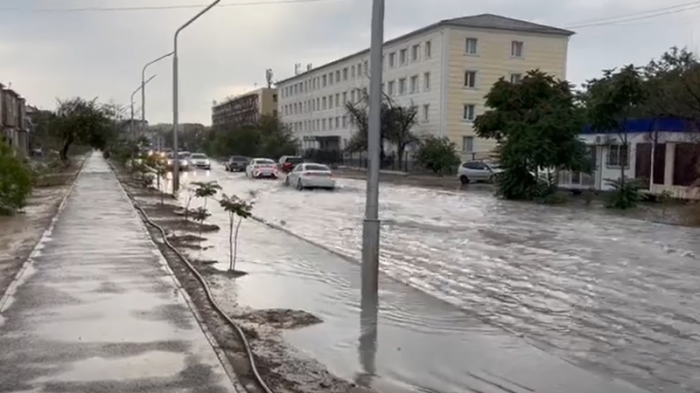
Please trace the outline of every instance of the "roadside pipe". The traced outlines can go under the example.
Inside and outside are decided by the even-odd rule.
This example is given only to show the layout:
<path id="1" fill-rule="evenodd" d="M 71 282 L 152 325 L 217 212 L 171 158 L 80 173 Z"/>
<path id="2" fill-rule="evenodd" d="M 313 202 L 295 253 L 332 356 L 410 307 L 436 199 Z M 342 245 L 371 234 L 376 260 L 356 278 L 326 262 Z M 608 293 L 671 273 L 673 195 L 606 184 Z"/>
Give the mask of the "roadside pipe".
<path id="1" fill-rule="evenodd" d="M 126 194 L 131 200 L 133 205 L 142 216 L 147 223 L 159 231 L 163 239 L 165 245 L 174 252 L 192 273 L 201 285 L 210 304 L 219 315 L 234 329 L 244 345 L 251 368 L 253 374 L 256 381 L 265 393 L 274 393 L 263 380 L 256 367 L 253 353 L 249 343 L 243 331 L 223 310 L 215 300 L 211 291 L 205 280 L 201 275 L 185 256 L 171 244 L 167 238 L 167 234 L 164 228 L 152 221 L 142 208 L 138 204 L 135 198 L 125 189 Z"/>

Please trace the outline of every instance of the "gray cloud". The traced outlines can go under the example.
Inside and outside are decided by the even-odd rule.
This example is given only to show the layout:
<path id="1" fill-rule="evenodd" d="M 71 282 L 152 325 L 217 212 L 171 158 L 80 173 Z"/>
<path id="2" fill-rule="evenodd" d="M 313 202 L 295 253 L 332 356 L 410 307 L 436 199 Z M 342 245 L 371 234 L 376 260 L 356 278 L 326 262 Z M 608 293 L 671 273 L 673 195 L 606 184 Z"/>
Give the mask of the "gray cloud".
<path id="1" fill-rule="evenodd" d="M 0 82 L 9 82 L 33 104 L 49 108 L 54 106 L 56 97 L 80 96 L 101 98 L 126 104 L 132 91 L 139 85 L 142 65 L 171 50 L 174 30 L 195 13 L 196 9 L 122 12 L 47 13 L 31 12 L 32 8 L 96 6 L 108 7 L 177 5 L 208 2 L 204 0 L 39 0 L 32 3 L 25 0 L 10 0 L 0 3 Z M 264 83 L 265 68 L 273 68 L 278 78 L 290 77 L 295 63 L 319 65 L 358 50 L 365 49 L 369 41 L 371 0 L 331 0 L 318 3 L 245 7 L 218 7 L 184 31 L 180 40 L 180 121 L 209 123 L 211 102 Z M 537 0 L 525 2 L 513 0 L 492 0 L 485 6 L 459 0 L 387 0 L 386 29 L 387 39 L 443 19 L 487 12 L 563 27 L 579 22 L 627 14 L 671 5 L 660 0 L 579 0 L 564 2 Z M 569 79 L 577 83 L 598 75 L 601 69 L 629 63 L 644 63 L 673 45 L 694 47 L 695 40 L 692 20 L 699 12 L 687 12 L 617 25 L 578 29 L 570 44 Z M 153 123 L 171 121 L 172 95 L 171 62 L 167 60 L 150 68 L 148 72 L 158 74 L 148 88 L 148 118 Z M 24 11 L 1 11 L 6 8 L 20 8 Z M 223 0 L 223 5 L 237 0 Z"/>

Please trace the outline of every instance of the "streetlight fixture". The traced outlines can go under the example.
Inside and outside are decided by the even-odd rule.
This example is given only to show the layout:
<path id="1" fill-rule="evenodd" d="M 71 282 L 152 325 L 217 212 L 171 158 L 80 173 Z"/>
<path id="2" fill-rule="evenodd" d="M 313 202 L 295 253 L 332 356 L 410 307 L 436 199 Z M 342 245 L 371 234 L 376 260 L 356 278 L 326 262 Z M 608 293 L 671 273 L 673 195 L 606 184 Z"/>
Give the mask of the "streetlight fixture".
<path id="1" fill-rule="evenodd" d="M 380 225 L 378 217 L 379 181 L 380 161 L 380 145 L 382 93 L 381 89 L 383 66 L 382 56 L 383 48 L 385 0 L 373 0 L 372 11 L 370 57 L 371 76 L 370 80 L 368 126 L 368 151 L 369 165 L 367 179 L 366 205 L 363 227 L 362 274 L 362 297 L 377 300 L 378 292 Z"/>
<path id="2" fill-rule="evenodd" d="M 174 36 L 173 59 L 173 150 L 175 155 L 178 156 L 178 117 L 179 113 L 178 88 L 178 39 L 179 33 L 201 16 L 220 2 L 220 0 L 216 0 L 197 14 L 176 30 Z M 173 162 L 173 183 L 172 190 L 174 195 L 179 189 L 179 163 L 176 158 Z"/>
<path id="3" fill-rule="evenodd" d="M 146 84 L 156 77 L 154 73 L 148 80 L 142 81 L 141 85 L 131 94 L 130 101 L 130 130 L 133 138 L 135 136 L 134 119 L 134 95 L 140 91 L 138 90 L 143 90 Z"/>
<path id="4" fill-rule="evenodd" d="M 172 55 L 175 52 L 170 52 L 153 60 L 145 64 L 142 69 L 141 77 L 141 119 L 144 123 L 146 119 L 145 108 L 146 94 L 145 83 L 146 85 L 145 78 L 145 74 L 146 70 L 149 66 L 162 60 Z"/>

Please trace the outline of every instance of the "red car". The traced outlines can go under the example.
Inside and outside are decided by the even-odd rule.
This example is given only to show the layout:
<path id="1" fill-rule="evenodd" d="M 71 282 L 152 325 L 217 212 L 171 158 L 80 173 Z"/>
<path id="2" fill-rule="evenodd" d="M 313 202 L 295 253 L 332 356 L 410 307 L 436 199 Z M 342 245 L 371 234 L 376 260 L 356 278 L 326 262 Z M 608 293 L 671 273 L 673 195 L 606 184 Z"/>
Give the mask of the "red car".
<path id="1" fill-rule="evenodd" d="M 299 164 L 304 162 L 303 158 L 299 156 L 282 156 L 279 160 L 278 167 L 280 172 L 284 173 L 288 173 L 292 171 L 295 166 Z"/>

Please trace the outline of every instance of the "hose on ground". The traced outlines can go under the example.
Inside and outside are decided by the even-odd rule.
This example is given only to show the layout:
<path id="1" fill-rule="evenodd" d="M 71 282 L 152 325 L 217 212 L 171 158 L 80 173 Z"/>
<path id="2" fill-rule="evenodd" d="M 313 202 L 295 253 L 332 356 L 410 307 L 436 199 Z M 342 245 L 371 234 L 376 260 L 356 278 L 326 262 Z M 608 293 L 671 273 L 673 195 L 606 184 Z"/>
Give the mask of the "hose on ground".
<path id="1" fill-rule="evenodd" d="M 260 375 L 256 367 L 253 353 L 249 343 L 243 331 L 223 310 L 215 300 L 211 291 L 205 280 L 201 275 L 185 256 L 171 244 L 167 238 L 167 234 L 164 228 L 152 221 L 130 193 L 126 192 L 131 200 L 133 205 L 142 216 L 147 223 L 158 230 L 161 234 L 165 245 L 174 252 L 192 273 L 201 285 L 210 304 L 214 309 L 236 332 L 244 345 L 251 368 L 252 372 L 257 383 L 261 386 L 265 393 L 273 393 L 273 391 L 269 388 Z"/>

